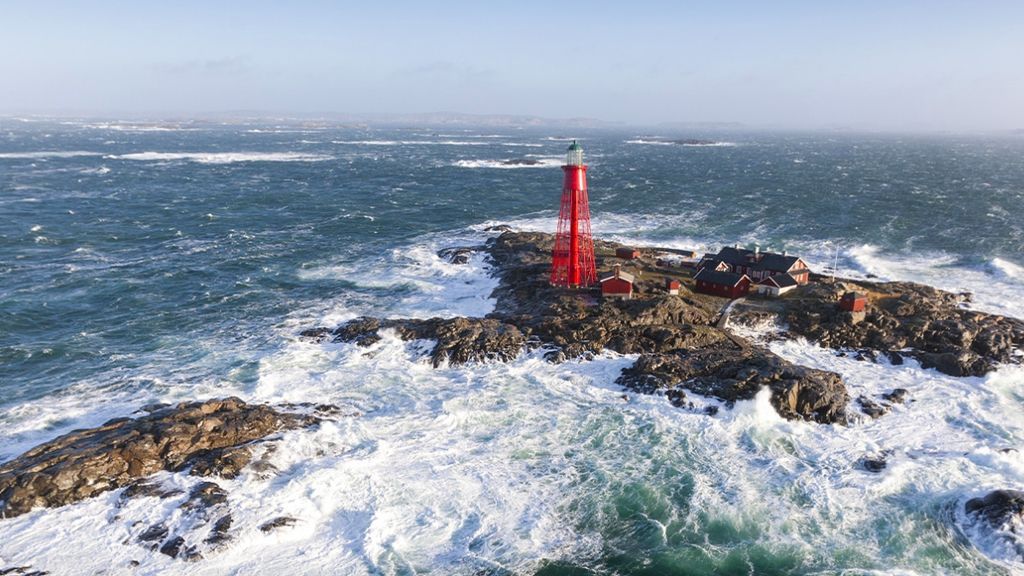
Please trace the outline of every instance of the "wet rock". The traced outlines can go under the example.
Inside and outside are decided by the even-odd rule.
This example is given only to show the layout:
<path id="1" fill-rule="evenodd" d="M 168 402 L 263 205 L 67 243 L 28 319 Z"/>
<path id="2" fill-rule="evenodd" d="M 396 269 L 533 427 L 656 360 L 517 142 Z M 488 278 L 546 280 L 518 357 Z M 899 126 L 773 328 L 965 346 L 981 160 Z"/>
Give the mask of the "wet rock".
<path id="1" fill-rule="evenodd" d="M 217 484 L 212 482 L 201 482 L 193 487 L 189 494 L 188 499 L 183 503 L 181 507 L 186 510 L 204 509 L 227 503 L 227 492 Z"/>
<path id="2" fill-rule="evenodd" d="M 214 476 L 229 479 L 237 477 L 241 471 L 252 460 L 252 449 L 248 446 L 231 446 L 233 447 L 220 448 L 204 452 L 195 456 L 189 460 L 191 467 L 190 474 L 200 476 Z"/>
<path id="3" fill-rule="evenodd" d="M 267 533 L 283 527 L 288 527 L 293 525 L 298 521 L 294 518 L 282 516 L 274 518 L 260 525 L 259 528 L 262 532 Z"/>
<path id="4" fill-rule="evenodd" d="M 793 332 L 828 347 L 891 351 L 887 354 L 893 364 L 901 364 L 905 353 L 914 357 L 925 366 L 953 376 L 978 376 L 986 374 L 1002 363 L 1018 363 L 1022 360 L 1013 350 L 1024 348 L 1024 321 L 963 309 L 964 296 L 908 282 L 879 283 L 844 281 L 834 284 L 812 283 L 799 289 L 800 298 L 783 299 L 778 305 L 784 307 L 783 318 Z M 869 293 L 868 308 L 863 321 L 852 325 L 845 320 L 846 313 L 836 306 L 839 296 L 848 289 Z M 893 352 L 910 348 L 908 353 Z"/>
<path id="5" fill-rule="evenodd" d="M 453 318 L 449 319 L 435 318 L 424 320 L 382 320 L 371 318 L 360 318 L 341 326 L 334 332 L 336 340 L 366 345 L 380 339 L 379 330 L 388 328 L 393 329 L 404 340 L 435 340 L 436 344 L 431 353 L 432 363 L 436 367 L 446 363 L 453 365 L 492 360 L 508 361 L 517 357 L 526 346 L 527 337 L 514 325 L 490 318 Z"/>
<path id="6" fill-rule="evenodd" d="M 168 498 L 182 494 L 181 489 L 165 487 L 158 483 L 147 480 L 140 480 L 132 483 L 127 486 L 121 494 L 121 502 L 138 497 L 147 497 Z"/>
<path id="7" fill-rule="evenodd" d="M 315 328 L 307 329 L 300 332 L 300 337 L 317 343 L 321 343 L 329 340 L 332 336 L 332 332 L 329 328 L 323 327 L 317 327 Z"/>
<path id="8" fill-rule="evenodd" d="M 886 414 L 890 411 L 890 406 L 881 404 L 864 396 L 859 396 L 856 401 L 860 407 L 862 412 L 873 419 L 876 419 Z"/>
<path id="9" fill-rule="evenodd" d="M 155 524 L 150 526 L 137 537 L 137 540 L 141 542 L 152 542 L 161 541 L 168 535 L 169 531 L 168 527 L 163 524 Z"/>
<path id="10" fill-rule="evenodd" d="M 889 351 L 886 355 L 890 363 L 895 366 L 902 365 L 904 364 L 904 357 L 900 352 L 896 351 Z"/>
<path id="11" fill-rule="evenodd" d="M 369 317 L 361 317 L 346 323 L 333 331 L 332 335 L 335 342 L 353 342 L 360 346 L 369 346 L 380 341 L 379 331 L 381 328 L 381 320 Z"/>
<path id="12" fill-rule="evenodd" d="M 476 252 L 480 250 L 480 247 L 452 247 L 443 249 L 438 252 L 438 256 L 453 264 L 459 264 L 459 265 L 468 263 L 472 255 Z"/>
<path id="13" fill-rule="evenodd" d="M 887 459 L 886 455 L 882 454 L 881 455 L 865 456 L 860 460 L 860 466 L 865 470 L 872 473 L 879 473 L 887 467 Z"/>
<path id="14" fill-rule="evenodd" d="M 907 400 L 909 395 L 909 391 L 903 388 L 896 388 L 882 396 L 885 400 L 894 404 L 904 404 Z"/>
<path id="15" fill-rule="evenodd" d="M 705 406 L 704 411 L 705 415 L 714 416 L 718 414 L 719 408 L 713 405 Z"/>
<path id="16" fill-rule="evenodd" d="M 233 518 L 231 514 L 227 513 L 219 518 L 214 524 L 209 534 L 204 542 L 214 547 L 221 546 L 232 539 L 228 533 L 233 523 Z"/>
<path id="17" fill-rule="evenodd" d="M 715 397 L 730 402 L 752 399 L 764 386 L 772 391 L 771 403 L 784 418 L 808 420 L 823 423 L 845 422 L 848 395 L 840 377 L 834 373 L 802 367 L 788 362 L 760 347 L 740 347 L 722 344 L 693 350 L 680 350 L 671 354 L 644 354 L 631 367 L 625 369 L 617 382 L 632 390 L 643 393 L 678 386 L 702 395 Z"/>
<path id="18" fill-rule="evenodd" d="M 677 408 L 686 406 L 686 397 L 684 392 L 680 389 L 676 388 L 672 388 L 666 392 L 666 396 L 671 404 Z"/>
<path id="19" fill-rule="evenodd" d="M 1024 491 L 1003 489 L 992 491 L 983 497 L 970 499 L 965 504 L 965 512 L 982 520 L 993 528 L 1009 530 L 1014 533 L 1024 537 L 1024 533 L 1017 532 L 1024 527 Z"/>
<path id="20" fill-rule="evenodd" d="M 316 417 L 280 412 L 266 405 L 250 405 L 235 397 L 203 402 L 188 402 L 165 408 L 135 419 L 124 419 L 95 428 L 75 431 L 36 447 L 15 459 L 0 465 L 0 514 L 10 517 L 25 513 L 35 507 L 54 507 L 74 502 L 114 489 L 129 485 L 160 470 L 179 470 L 190 465 L 194 458 L 218 450 L 245 445 L 280 430 L 310 426 L 319 421 Z"/>

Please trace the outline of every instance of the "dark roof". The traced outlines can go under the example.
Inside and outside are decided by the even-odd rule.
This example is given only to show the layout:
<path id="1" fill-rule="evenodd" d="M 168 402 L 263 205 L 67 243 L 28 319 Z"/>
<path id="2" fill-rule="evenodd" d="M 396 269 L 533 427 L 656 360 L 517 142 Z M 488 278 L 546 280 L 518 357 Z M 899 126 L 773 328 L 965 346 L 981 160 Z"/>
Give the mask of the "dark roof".
<path id="1" fill-rule="evenodd" d="M 693 279 L 699 280 L 715 284 L 723 285 L 732 287 L 737 285 L 747 275 L 728 272 L 717 271 L 706 267 L 701 270 Z"/>
<path id="2" fill-rule="evenodd" d="M 866 295 L 862 293 L 858 292 L 851 291 L 846 293 L 841 297 L 844 299 L 866 299 Z"/>
<path id="3" fill-rule="evenodd" d="M 771 284 L 780 288 L 784 288 L 798 285 L 798 283 L 788 272 L 783 274 L 776 274 L 761 281 L 760 284 Z"/>
<path id="4" fill-rule="evenodd" d="M 756 252 L 746 249 L 731 247 L 723 247 L 715 258 L 734 266 L 747 266 L 754 270 L 787 271 L 800 259 L 796 256 L 786 255 L 770 252 Z M 748 257 L 756 254 L 758 257 L 757 261 L 750 261 Z"/>

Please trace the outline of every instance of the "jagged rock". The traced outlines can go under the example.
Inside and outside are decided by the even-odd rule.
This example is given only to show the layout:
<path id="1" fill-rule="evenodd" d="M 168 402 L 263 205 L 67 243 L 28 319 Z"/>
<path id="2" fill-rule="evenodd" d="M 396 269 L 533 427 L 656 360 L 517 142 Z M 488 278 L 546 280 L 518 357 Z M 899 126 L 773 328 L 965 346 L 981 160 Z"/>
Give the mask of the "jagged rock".
<path id="1" fill-rule="evenodd" d="M 1024 321 L 968 310 L 961 307 L 965 300 L 963 296 L 908 282 L 876 283 L 845 281 L 836 284 L 812 283 L 800 289 L 800 298 L 784 299 L 778 304 L 784 308 L 782 316 L 793 332 L 828 347 L 867 349 L 874 351 L 888 351 L 892 364 L 902 363 L 902 354 L 894 351 L 910 348 L 905 354 L 915 357 L 925 366 L 953 376 L 979 376 L 991 372 L 998 364 L 1021 362 L 1014 350 L 1024 348 Z M 850 324 L 845 319 L 846 313 L 836 306 L 839 296 L 848 289 L 869 293 L 869 305 L 862 323 Z"/>
<path id="2" fill-rule="evenodd" d="M 164 542 L 159 548 L 159 552 L 173 558 L 180 558 L 185 560 L 192 561 L 201 559 L 201 555 L 197 551 L 194 546 L 187 546 L 184 538 L 180 536 L 175 536 Z"/>
<path id="3" fill-rule="evenodd" d="M 323 327 L 313 328 L 304 330 L 299 333 L 299 336 L 303 338 L 314 342 L 319 343 L 329 340 L 332 336 L 332 332 L 329 328 Z"/>
<path id="4" fill-rule="evenodd" d="M 141 542 L 150 542 L 161 541 L 168 535 L 169 531 L 168 527 L 163 524 L 155 524 L 150 526 L 137 537 L 137 540 Z"/>
<path id="5" fill-rule="evenodd" d="M 191 467 L 190 474 L 201 476 L 215 476 L 228 479 L 237 477 L 241 471 L 252 460 L 252 449 L 248 446 L 232 446 L 211 450 L 195 456 L 190 460 Z"/>
<path id="6" fill-rule="evenodd" d="M 233 523 L 233 518 L 231 514 L 227 513 L 219 518 L 214 524 L 209 534 L 204 542 L 216 547 L 228 542 L 231 538 L 228 533 Z"/>
<path id="7" fill-rule="evenodd" d="M 993 491 L 982 497 L 968 500 L 965 504 L 965 513 L 986 527 L 992 532 L 995 537 L 1006 541 L 1007 545 L 1016 552 L 1020 559 L 1024 561 L 1024 491 L 1003 489 Z"/>
<path id="8" fill-rule="evenodd" d="M 50 507 L 63 505 L 131 484 L 138 479 L 162 470 L 180 470 L 192 464 L 194 458 L 219 450 L 245 445 L 279 430 L 309 426 L 319 421 L 316 417 L 279 412 L 269 406 L 247 404 L 236 397 L 202 402 L 188 402 L 161 409 L 135 419 L 116 419 L 97 428 L 75 431 L 36 447 L 15 459 L 0 465 L 0 513 L 9 517 L 22 514 L 35 507 Z"/>
<path id="9" fill-rule="evenodd" d="M 189 494 L 189 498 L 182 504 L 181 508 L 185 510 L 207 509 L 227 502 L 227 492 L 217 484 L 212 482 L 201 482 L 193 487 Z"/>
<path id="10" fill-rule="evenodd" d="M 151 482 L 147 480 L 139 480 L 128 485 L 121 494 L 121 502 L 138 497 L 147 497 L 168 498 L 182 494 L 182 490 L 175 488 L 167 488 L 157 483 Z"/>
<path id="11" fill-rule="evenodd" d="M 994 490 L 983 497 L 970 499 L 965 504 L 965 513 L 973 515 L 984 520 L 993 527 L 1000 528 L 1007 526 L 1015 529 L 1014 522 L 1024 527 L 1024 490 Z"/>
<path id="12" fill-rule="evenodd" d="M 438 251 L 438 256 L 445 259 L 452 264 L 459 264 L 459 265 L 468 263 L 471 255 L 480 250 L 480 247 L 451 247 Z"/>
<path id="13" fill-rule="evenodd" d="M 436 340 L 436 344 L 431 353 L 432 361 L 435 367 L 446 362 L 454 366 L 471 362 L 492 360 L 507 361 L 516 358 L 526 345 L 527 337 L 515 326 L 496 319 L 484 318 L 455 318 L 449 319 L 435 318 L 424 320 L 382 320 L 371 318 L 360 318 L 347 323 L 335 330 L 334 334 L 337 341 L 355 342 L 362 345 L 380 340 L 379 329 L 394 329 L 403 340 L 426 339 Z"/>
<path id="14" fill-rule="evenodd" d="M 267 533 L 282 527 L 286 527 L 294 525 L 297 520 L 295 518 L 287 517 L 276 517 L 260 525 L 259 528 L 262 532 Z"/>
<path id="15" fill-rule="evenodd" d="M 883 394 L 884 399 L 894 404 L 904 404 L 907 400 L 909 393 L 909 391 L 903 388 L 897 388 L 887 393 Z"/>
<path id="16" fill-rule="evenodd" d="M 864 396 L 858 396 L 857 402 L 863 413 L 874 419 L 876 419 L 886 414 L 890 411 L 891 407 L 889 406 L 878 403 Z"/>
<path id="17" fill-rule="evenodd" d="M 717 345 L 694 350 L 682 350 L 669 354 L 644 354 L 631 367 L 625 369 L 617 382 L 630 389 L 643 393 L 679 386 L 705 396 L 711 396 L 730 402 L 752 399 L 762 387 L 768 387 L 772 392 L 771 402 L 780 415 L 787 418 L 809 420 L 821 423 L 841 423 L 846 421 L 846 406 L 849 396 L 838 374 L 794 365 L 759 347 L 740 348 L 734 345 Z"/>
<path id="18" fill-rule="evenodd" d="M 887 462 L 886 455 L 882 454 L 883 455 L 865 456 L 860 460 L 860 464 L 863 469 L 869 472 L 875 473 L 879 473 L 887 467 Z"/>

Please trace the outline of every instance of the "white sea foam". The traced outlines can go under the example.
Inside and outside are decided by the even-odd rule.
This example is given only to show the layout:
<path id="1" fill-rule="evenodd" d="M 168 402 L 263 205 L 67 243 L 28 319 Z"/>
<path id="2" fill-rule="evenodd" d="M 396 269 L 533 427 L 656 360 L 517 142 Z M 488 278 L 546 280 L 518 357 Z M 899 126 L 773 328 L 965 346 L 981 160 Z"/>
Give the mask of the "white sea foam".
<path id="1" fill-rule="evenodd" d="M 629 144 L 648 145 L 678 146 L 683 147 L 735 147 L 737 144 L 733 142 L 721 141 L 677 141 L 661 139 L 650 139 L 638 138 L 624 141 Z"/>
<path id="2" fill-rule="evenodd" d="M 166 152 L 141 152 L 118 155 L 110 155 L 105 158 L 112 159 L 157 162 L 188 161 L 205 164 L 226 164 L 244 162 L 317 162 L 335 159 L 330 155 L 294 152 L 200 152 L 188 153 Z"/>
<path id="3" fill-rule="evenodd" d="M 497 160 L 459 160 L 453 163 L 453 166 L 464 168 L 514 169 L 523 168 L 548 168 L 559 167 L 564 163 L 564 159 L 560 157 L 534 157 L 529 159 L 532 163 L 518 163 L 515 159 Z"/>

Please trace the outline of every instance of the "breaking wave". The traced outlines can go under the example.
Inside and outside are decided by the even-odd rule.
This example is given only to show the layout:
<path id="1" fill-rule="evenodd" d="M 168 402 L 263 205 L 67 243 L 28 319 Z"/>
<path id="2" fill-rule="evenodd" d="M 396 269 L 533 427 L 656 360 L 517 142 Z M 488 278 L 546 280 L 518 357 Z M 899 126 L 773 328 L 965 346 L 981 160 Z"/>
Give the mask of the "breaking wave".
<path id="1" fill-rule="evenodd" d="M 458 160 L 451 165 L 462 168 L 479 168 L 502 169 L 533 168 L 546 168 L 559 167 L 564 163 L 564 159 L 560 157 L 553 157 L 531 158 L 530 157 L 523 159 L 491 160 Z"/>
<path id="2" fill-rule="evenodd" d="M 36 151 L 34 152 L 6 152 L 0 153 L 0 159 L 36 159 L 59 158 L 67 158 L 97 156 L 101 156 L 103 153 L 84 151 Z"/>
<path id="3" fill-rule="evenodd" d="M 110 155 L 105 158 L 122 160 L 168 162 L 173 161 L 189 161 L 204 164 L 226 164 L 242 162 L 315 162 L 331 160 L 335 158 L 329 155 L 291 152 L 262 153 L 258 152 L 193 153 L 146 152 L 117 155 Z"/>

